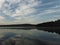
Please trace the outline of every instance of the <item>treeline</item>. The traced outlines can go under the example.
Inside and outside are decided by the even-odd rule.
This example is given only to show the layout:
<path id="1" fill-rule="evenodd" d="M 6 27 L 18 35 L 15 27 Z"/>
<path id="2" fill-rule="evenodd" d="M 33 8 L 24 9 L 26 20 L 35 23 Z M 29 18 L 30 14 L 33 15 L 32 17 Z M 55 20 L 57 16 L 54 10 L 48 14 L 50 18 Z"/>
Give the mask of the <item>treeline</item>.
<path id="1" fill-rule="evenodd" d="M 9 25 L 0 25 L 0 27 L 26 27 L 29 26 L 27 27 L 34 26 L 36 25 L 29 24 L 13 24 Z"/>
<path id="2" fill-rule="evenodd" d="M 60 20 L 57 20 L 57 21 L 45 22 L 46 23 L 37 24 L 37 27 L 60 27 Z"/>
<path id="3" fill-rule="evenodd" d="M 0 27 L 32 27 L 30 26 L 39 27 L 60 27 L 60 20 L 56 20 L 58 21 L 54 21 L 42 23 L 36 25 L 32 24 L 17 24 L 5 25 L 0 25 Z"/>

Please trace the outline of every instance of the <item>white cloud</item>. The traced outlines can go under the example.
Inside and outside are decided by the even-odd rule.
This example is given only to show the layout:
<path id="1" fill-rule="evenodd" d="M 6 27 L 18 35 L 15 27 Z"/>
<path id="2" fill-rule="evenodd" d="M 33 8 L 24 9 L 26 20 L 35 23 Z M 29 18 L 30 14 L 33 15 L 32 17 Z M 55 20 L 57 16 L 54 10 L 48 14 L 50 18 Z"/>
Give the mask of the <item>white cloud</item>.
<path id="1" fill-rule="evenodd" d="M 38 16 L 43 16 L 47 14 L 51 14 L 56 12 L 60 12 L 60 8 L 59 8 L 60 6 L 57 6 L 57 5 L 55 7 L 54 6 L 53 7 L 51 5 L 56 4 L 58 1 L 57 2 L 55 1 L 55 2 L 48 2 L 48 3 L 45 3 L 43 4 L 43 1 L 42 0 L 38 1 L 38 0 L 0 0 L 0 11 L 2 11 L 0 12 L 0 15 L 2 15 L 2 16 L 0 16 L 1 25 L 3 23 L 3 24 L 12 24 L 13 23 L 14 24 L 14 23 L 39 23 L 40 21 L 37 21 L 40 20 L 36 18 L 36 16 L 34 17 L 34 15 L 37 15 L 37 18 Z M 7 19 L 4 21 L 3 19 L 5 19 L 6 17 L 9 17 L 9 16 L 15 19 L 14 21 L 8 22 L 9 19 L 11 18 L 8 18 L 8 20 Z M 52 7 L 52 8 L 50 8 L 48 9 L 48 7 L 46 7 L 46 5 L 48 6 L 48 5 L 50 5 L 50 7 Z M 40 12 L 40 14 L 35 14 L 35 12 L 38 13 Z M 41 7 L 37 9 L 37 8 L 34 7 Z M 41 12 L 39 10 L 40 10 L 40 8 L 42 8 L 41 10 Z M 32 15 L 32 17 L 29 16 Z M 51 19 L 51 20 L 54 20 L 54 19 Z M 49 18 L 48 20 L 50 20 Z M 41 22 L 43 22 L 42 20 Z M 45 8 L 47 8 L 45 9 Z M 1 12 L 3 12 L 1 13 Z M 4 23 L 4 22 L 6 22 Z M 42 7 L 43 7 L 43 8 Z M 55 9 L 56 8 L 56 9 Z M 58 8 L 59 8 L 59 9 Z M 44 19 L 44 18 L 43 18 Z M 46 20 L 47 21 L 47 20 Z"/>
<path id="2" fill-rule="evenodd" d="M 5 0 L 0 0 L 0 9 L 2 5 L 4 1 Z"/>
<path id="3" fill-rule="evenodd" d="M 32 7 L 35 6 L 39 5 L 43 2 L 42 1 L 34 0 L 25 0 L 28 1 L 29 4 L 28 5 Z"/>
<path id="4" fill-rule="evenodd" d="M 0 20 L 3 19 L 5 18 L 2 16 L 0 16 Z"/>
<path id="5" fill-rule="evenodd" d="M 16 9 L 14 14 L 12 14 L 12 17 L 16 16 L 20 16 L 29 15 L 37 11 L 36 10 L 35 8 L 34 10 L 34 6 L 37 6 L 39 4 L 40 6 L 41 2 L 40 1 L 40 5 L 37 1 L 38 0 L 25 0 L 25 3 L 21 4 L 22 5 L 18 5 L 20 6 Z M 27 5 L 26 3 L 27 1 L 28 3 Z"/>
<path id="6" fill-rule="evenodd" d="M 3 17 L 0 17 L 2 19 L 4 18 L 5 19 L 5 18 L 8 15 L 16 19 L 15 21 L 8 22 L 7 19 L 5 21 L 4 20 L 0 20 L 1 21 L 1 24 L 12 24 L 12 23 L 35 23 L 36 21 L 35 21 L 35 18 L 28 17 L 28 18 L 23 18 L 25 15 L 31 15 L 31 14 L 34 14 L 36 12 L 36 9 L 34 7 L 40 5 L 42 2 L 41 1 L 37 1 L 37 0 L 2 0 L 2 1 L 0 0 L 1 3 L 0 3 L 1 6 L 0 6 L 1 8 L 0 8 L 0 11 L 2 11 L 2 13 L 0 15 L 2 15 Z M 21 20 L 19 21 L 19 20 Z M 4 22 L 6 22 L 4 23 Z M 17 8 L 16 7 L 17 7 Z M 15 8 L 16 8 L 16 9 Z M 14 11 L 13 11 L 14 10 Z M 32 15 L 33 16 L 33 15 Z"/>
<path id="7" fill-rule="evenodd" d="M 16 20 L 11 23 L 16 24 L 18 23 L 19 24 L 25 24 L 23 23 L 28 24 L 37 24 L 38 22 L 36 18 L 32 16 L 33 17 L 23 17 Z"/>
<path id="8" fill-rule="evenodd" d="M 37 15 L 39 15 L 42 16 L 47 14 L 51 14 L 56 12 L 60 12 L 60 9 L 55 9 L 57 10 L 53 9 L 47 9 L 49 10 L 45 10 L 41 13 Z"/>
<path id="9" fill-rule="evenodd" d="M 56 16 L 58 15 L 54 16 L 55 19 L 60 19 L 60 15 Z"/>
<path id="10" fill-rule="evenodd" d="M 10 4 L 14 3 L 21 2 L 21 0 L 5 0 L 11 3 Z"/>
<path id="11" fill-rule="evenodd" d="M 4 22 L 5 17 L 1 16 L 0 17 L 0 24 L 6 24 L 5 20 Z"/>
<path id="12" fill-rule="evenodd" d="M 20 16 L 21 15 L 23 16 L 23 15 L 28 15 L 36 11 L 34 8 L 34 6 L 40 5 L 42 3 L 41 1 L 37 1 L 37 0 L 12 0 L 12 1 L 11 0 L 6 0 L 7 1 L 7 3 L 4 2 L 4 4 L 2 5 L 1 9 L 5 15 L 10 15 L 10 16 Z M 16 6 L 16 3 L 18 6 Z M 15 7 L 18 7 L 15 9 Z M 14 12 L 13 10 L 15 10 Z M 9 4 L 6 4 L 9 3 Z M 22 3 L 21 2 L 22 2 Z M 17 3 L 18 3 L 18 4 Z M 26 4 L 27 3 L 27 4 Z M 12 6 L 11 5 L 12 5 Z M 13 12 L 12 11 L 13 11 Z"/>
<path id="13" fill-rule="evenodd" d="M 19 16 L 23 16 L 31 14 L 35 12 L 36 10 L 33 8 L 27 8 L 29 9 L 21 10 L 16 10 L 16 11 L 12 16 L 12 17 Z"/>

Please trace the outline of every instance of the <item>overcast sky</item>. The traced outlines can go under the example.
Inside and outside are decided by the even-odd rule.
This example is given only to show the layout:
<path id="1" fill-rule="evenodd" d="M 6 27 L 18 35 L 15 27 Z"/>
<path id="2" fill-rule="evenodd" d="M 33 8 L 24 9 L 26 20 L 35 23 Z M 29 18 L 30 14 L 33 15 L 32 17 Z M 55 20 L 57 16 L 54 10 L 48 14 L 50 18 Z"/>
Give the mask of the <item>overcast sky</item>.
<path id="1" fill-rule="evenodd" d="M 23 23 L 36 24 L 41 23 L 49 21 L 54 21 L 58 19 L 60 19 L 60 0 L 0 0 L 0 24 L 23 24 L 21 23 L 25 24 Z"/>

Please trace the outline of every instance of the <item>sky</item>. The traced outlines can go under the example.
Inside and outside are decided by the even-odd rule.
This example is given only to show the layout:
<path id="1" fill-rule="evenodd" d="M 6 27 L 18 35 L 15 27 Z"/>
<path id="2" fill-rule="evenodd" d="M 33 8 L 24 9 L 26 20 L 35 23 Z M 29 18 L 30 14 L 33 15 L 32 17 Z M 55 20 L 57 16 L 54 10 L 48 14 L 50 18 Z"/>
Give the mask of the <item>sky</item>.
<path id="1" fill-rule="evenodd" d="M 50 21 L 54 21 L 60 19 L 60 0 L 0 0 L 0 24 L 35 24 L 42 23 Z"/>

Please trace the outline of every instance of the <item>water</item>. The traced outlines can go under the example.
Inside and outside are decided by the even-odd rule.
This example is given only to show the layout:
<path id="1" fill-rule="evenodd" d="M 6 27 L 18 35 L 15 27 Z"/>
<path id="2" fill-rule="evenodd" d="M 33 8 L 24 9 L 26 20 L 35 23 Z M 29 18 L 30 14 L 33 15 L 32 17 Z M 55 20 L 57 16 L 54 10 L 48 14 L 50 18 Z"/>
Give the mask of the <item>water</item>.
<path id="1" fill-rule="evenodd" d="M 34 29 L 30 29 L 26 30 L 22 29 L 0 29 L 0 41 L 1 39 L 5 40 L 15 37 L 20 37 L 24 39 L 25 38 L 35 39 L 40 40 L 46 43 L 48 43 L 48 45 L 60 45 L 60 35 L 55 33 L 53 33 L 46 31 Z"/>

